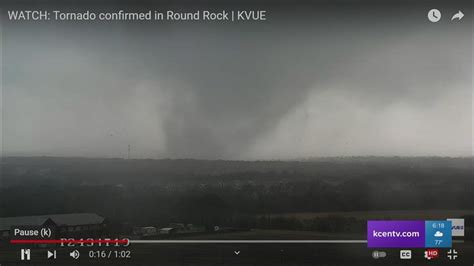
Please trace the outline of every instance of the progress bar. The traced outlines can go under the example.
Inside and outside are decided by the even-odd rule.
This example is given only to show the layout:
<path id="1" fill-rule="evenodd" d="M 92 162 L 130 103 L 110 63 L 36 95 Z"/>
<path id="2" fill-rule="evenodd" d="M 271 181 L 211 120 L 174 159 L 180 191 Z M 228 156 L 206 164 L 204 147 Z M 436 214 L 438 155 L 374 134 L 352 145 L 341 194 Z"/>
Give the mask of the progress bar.
<path id="1" fill-rule="evenodd" d="M 365 240 L 128 240 L 132 244 L 365 244 L 369 241 Z M 452 243 L 464 243 L 464 240 L 453 240 Z"/>
<path id="2" fill-rule="evenodd" d="M 367 240 L 130 240 L 130 244 L 278 244 L 283 243 L 294 244 L 292 243 L 299 244 L 352 244 L 367 243 Z"/>
<path id="3" fill-rule="evenodd" d="M 365 244 L 369 242 L 366 240 L 175 240 L 156 239 L 142 240 L 116 239 L 81 239 L 77 240 L 71 239 L 22 239 L 14 239 L 10 240 L 10 244 L 66 244 L 70 243 L 77 244 L 150 244 L 277 244 L 281 243 L 292 244 Z M 464 240 L 453 240 L 452 243 L 464 243 Z"/>

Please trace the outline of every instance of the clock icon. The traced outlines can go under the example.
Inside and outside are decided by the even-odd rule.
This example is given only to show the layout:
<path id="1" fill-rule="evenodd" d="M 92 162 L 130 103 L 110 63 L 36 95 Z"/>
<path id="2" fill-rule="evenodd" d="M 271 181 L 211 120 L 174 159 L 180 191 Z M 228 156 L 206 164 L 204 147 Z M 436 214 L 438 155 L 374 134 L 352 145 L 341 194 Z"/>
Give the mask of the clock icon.
<path id="1" fill-rule="evenodd" d="M 439 21 L 441 18 L 441 12 L 437 9 L 431 9 L 428 13 L 428 15 L 427 16 L 430 21 L 434 23 Z"/>

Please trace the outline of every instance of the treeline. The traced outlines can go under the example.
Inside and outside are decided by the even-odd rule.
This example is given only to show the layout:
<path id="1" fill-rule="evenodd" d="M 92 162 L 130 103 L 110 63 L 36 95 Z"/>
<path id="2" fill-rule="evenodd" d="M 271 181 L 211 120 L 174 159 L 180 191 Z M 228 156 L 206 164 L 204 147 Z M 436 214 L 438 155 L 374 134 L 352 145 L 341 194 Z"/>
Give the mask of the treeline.
<path id="1" fill-rule="evenodd" d="M 367 220 L 357 219 L 354 217 L 346 217 L 335 215 L 330 215 L 325 217 L 307 218 L 289 217 L 279 216 L 273 217 L 265 216 L 259 217 L 256 221 L 255 228 L 266 229 L 294 230 L 307 231 L 313 231 L 335 233 L 360 233 L 366 230 Z"/>
<path id="2" fill-rule="evenodd" d="M 166 186 L 139 184 L 135 185 L 92 185 L 60 184 L 48 182 L 30 185 L 19 185 L 0 188 L 0 217 L 13 216 L 84 212 L 94 212 L 105 216 L 116 225 L 126 224 L 132 226 L 143 225 L 164 226 L 172 222 L 189 223 L 205 226 L 211 228 L 215 225 L 244 228 L 254 228 L 341 231 L 346 224 L 356 222 L 333 217 L 327 221 L 319 219 L 306 221 L 287 218 L 275 218 L 274 214 L 302 212 L 325 212 L 348 211 L 437 209 L 472 209 L 472 196 L 474 192 L 474 185 L 471 177 L 467 178 L 457 178 L 455 183 L 449 178 L 436 178 L 419 175 L 398 179 L 391 176 L 386 177 L 349 179 L 339 182 L 312 180 L 277 182 L 265 185 L 252 182 L 218 182 L 176 186 Z M 216 178 L 221 181 L 226 178 Z"/>
<path id="3" fill-rule="evenodd" d="M 0 217 L 62 213 L 93 212 L 106 216 L 116 227 L 141 225 L 164 226 L 172 222 L 199 224 L 211 229 L 216 225 L 243 228 L 293 229 L 304 230 L 343 231 L 346 224 L 357 225 L 356 221 L 336 218 L 309 220 L 276 217 L 276 214 L 304 212 L 330 212 L 384 210 L 455 209 L 473 209 L 474 180 L 472 176 L 472 158 L 398 158 L 357 157 L 353 158 L 327 158 L 304 161 L 259 161 L 255 162 L 190 160 L 144 160 L 57 158 L 40 157 L 32 158 L 3 158 L 0 182 Z"/>
<path id="4" fill-rule="evenodd" d="M 409 178 L 430 177 L 434 179 L 443 178 L 461 178 L 467 174 L 472 173 L 472 158 L 414 157 L 346 157 L 322 158 L 300 161 L 241 161 L 181 159 L 177 160 L 164 159 L 160 160 L 89 159 L 85 158 L 31 157 L 4 157 L 1 161 L 1 170 L 0 187 L 27 184 L 40 184 L 46 182 L 65 185 L 70 184 L 82 185 L 81 184 L 107 185 L 123 184 L 127 185 L 140 184 L 167 186 L 180 186 L 184 184 L 214 184 L 218 182 L 253 182 L 257 184 L 315 179 L 337 182 L 349 179 L 390 178 L 400 179 Z"/>

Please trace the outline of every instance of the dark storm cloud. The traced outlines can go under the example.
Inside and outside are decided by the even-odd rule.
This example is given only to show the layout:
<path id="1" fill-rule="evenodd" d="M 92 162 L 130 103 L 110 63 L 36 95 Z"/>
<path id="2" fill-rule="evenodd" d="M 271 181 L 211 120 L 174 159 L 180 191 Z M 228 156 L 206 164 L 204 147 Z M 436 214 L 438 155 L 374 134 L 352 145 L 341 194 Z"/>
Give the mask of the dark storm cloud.
<path id="1" fill-rule="evenodd" d="M 153 27 L 140 27 L 132 25 L 61 25 L 45 27 L 10 25 L 5 34 L 10 38 L 4 42 L 4 146 L 6 153 L 87 156 L 125 156 L 128 143 L 136 157 L 178 157 L 251 159 L 288 158 L 333 155 L 470 155 L 470 100 L 470 60 L 465 59 L 470 50 L 469 27 L 463 26 L 456 28 L 446 25 L 434 28 L 423 20 L 411 19 L 395 26 L 391 20 L 374 26 L 367 20 L 322 17 L 313 21 L 276 21 L 251 25 L 209 24 L 170 24 Z"/>

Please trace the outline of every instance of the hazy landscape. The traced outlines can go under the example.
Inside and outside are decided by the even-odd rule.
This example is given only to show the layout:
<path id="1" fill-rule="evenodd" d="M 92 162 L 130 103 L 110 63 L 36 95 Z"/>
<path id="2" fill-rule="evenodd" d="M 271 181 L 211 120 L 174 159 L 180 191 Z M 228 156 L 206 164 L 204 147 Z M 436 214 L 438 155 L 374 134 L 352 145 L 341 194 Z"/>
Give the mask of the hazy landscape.
<path id="1" fill-rule="evenodd" d="M 0 217 L 60 213 L 93 212 L 105 216 L 110 221 L 108 236 L 123 236 L 137 238 L 132 231 L 134 227 L 144 226 L 165 227 L 172 223 L 193 224 L 204 229 L 200 233 L 150 236 L 145 239 L 213 239 L 252 240 L 365 239 L 367 219 L 444 219 L 450 217 L 465 217 L 467 226 L 462 262 L 473 252 L 472 237 L 473 208 L 474 181 L 472 177 L 472 158 L 410 157 L 358 157 L 322 158 L 297 161 L 236 161 L 214 160 L 145 160 L 36 157 L 7 157 L 2 159 L 2 174 L 0 192 Z M 242 263 L 253 265 L 315 265 L 314 261 L 327 262 L 336 265 L 375 263 L 365 245 L 357 244 L 340 246 L 332 245 L 281 244 L 253 245 L 237 244 L 145 245 L 136 244 L 131 247 L 134 256 L 133 265 L 151 265 L 159 261 L 161 265 L 232 265 Z M 9 249 L 0 252 L 7 261 L 15 261 L 16 253 Z M 123 260 L 104 262 L 112 265 L 129 263 Z M 398 258 L 392 257 L 384 261 L 396 265 Z M 414 260 L 422 262 L 423 256 L 418 254 Z M 225 229 L 216 233 L 215 226 Z M 235 250 L 242 252 L 239 256 L 234 255 Z M 45 250 L 37 250 L 38 256 Z"/>
<path id="2" fill-rule="evenodd" d="M 97 213 L 109 218 L 114 233 L 124 233 L 134 226 L 149 226 L 164 227 L 170 223 L 193 224 L 203 226 L 210 232 L 215 225 L 239 229 L 260 229 L 352 233 L 364 233 L 367 219 L 401 218 L 414 219 L 472 215 L 473 206 L 471 200 L 474 190 L 471 158 L 453 158 L 421 157 L 415 158 L 381 157 L 324 158 L 299 161 L 252 161 L 198 160 L 142 160 L 30 157 L 7 157 L 2 160 L 2 183 L 0 196 L 1 216 L 15 216 L 45 214 L 85 212 Z"/>

